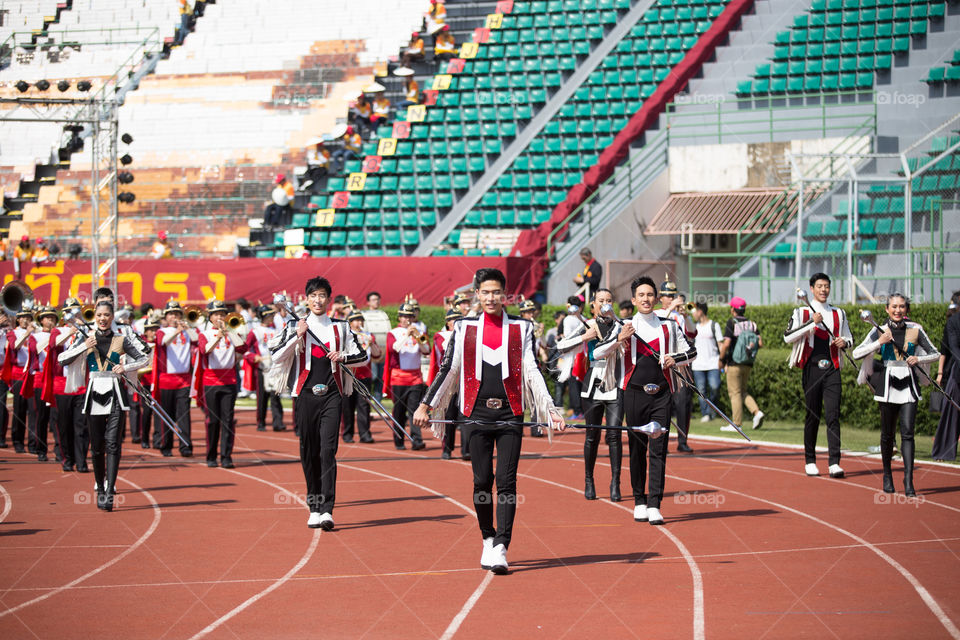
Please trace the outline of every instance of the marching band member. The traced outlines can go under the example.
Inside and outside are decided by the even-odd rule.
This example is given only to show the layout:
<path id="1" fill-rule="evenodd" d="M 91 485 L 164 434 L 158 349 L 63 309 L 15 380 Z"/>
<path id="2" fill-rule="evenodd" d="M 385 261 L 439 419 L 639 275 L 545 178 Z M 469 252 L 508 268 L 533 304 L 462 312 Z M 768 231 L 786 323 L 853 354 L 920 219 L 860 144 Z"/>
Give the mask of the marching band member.
<path id="1" fill-rule="evenodd" d="M 523 300 L 519 306 L 520 317 L 531 322 L 534 328 L 534 336 L 532 344 L 534 355 L 537 360 L 539 368 L 539 356 L 540 342 L 543 335 L 543 324 L 536 321 L 536 317 L 538 310 L 536 303 L 531 300 Z M 533 437 L 544 437 L 544 432 L 540 426 L 530 426 L 530 435 Z"/>
<path id="2" fill-rule="evenodd" d="M 506 555 L 511 541 L 516 509 L 516 478 L 523 434 L 522 421 L 528 407 L 536 420 L 548 421 L 552 427 L 562 431 L 566 427 L 561 413 L 554 405 L 532 351 L 533 327 L 530 322 L 507 315 L 504 310 L 505 276 L 497 269 L 484 268 L 476 271 L 473 284 L 482 306 L 482 314 L 476 318 L 466 318 L 456 323 L 451 347 L 446 349 L 442 365 L 414 417 L 414 425 L 421 428 L 429 425 L 431 410 L 436 417 L 444 416 L 454 394 L 458 392 L 458 409 L 467 419 L 483 421 L 473 426 L 469 436 L 469 448 L 474 476 L 473 485 L 474 504 L 482 537 L 481 567 L 502 575 L 509 570 Z M 495 529 L 492 489 L 495 477 L 497 489 Z M 433 428 L 434 437 L 439 437 L 443 431 L 438 425 Z M 493 459 L 495 448 L 497 456 L 495 473 Z"/>
<path id="3" fill-rule="evenodd" d="M 873 328 L 852 354 L 855 359 L 864 358 L 857 382 L 864 384 L 870 378 L 880 410 L 881 428 L 880 444 L 883 469 L 883 492 L 894 493 L 891 464 L 895 439 L 895 430 L 899 419 L 904 476 L 904 492 L 906 496 L 916 496 L 913 480 L 914 456 L 915 449 L 914 430 L 918 402 L 921 397 L 920 385 L 913 367 L 927 365 L 938 360 L 940 355 L 921 325 L 906 319 L 907 300 L 902 294 L 896 293 L 888 297 L 886 304 L 888 319 L 879 329 Z M 879 353 L 879 359 L 872 358 L 874 353 Z"/>
<path id="4" fill-rule="evenodd" d="M 454 332 L 455 323 L 463 318 L 458 309 L 454 308 L 446 312 L 445 319 L 445 330 L 436 332 L 433 339 L 433 345 L 430 355 L 430 363 L 428 377 L 428 384 L 432 384 L 435 379 L 446 351 L 451 346 L 450 339 Z M 445 426 L 442 447 L 441 459 L 450 460 L 455 443 L 459 417 L 458 400 L 455 394 L 451 399 L 443 419 L 452 421 Z M 470 459 L 467 447 L 469 436 L 469 427 L 464 423 L 461 427 L 461 455 L 464 460 Z"/>
<path id="5" fill-rule="evenodd" d="M 186 442 L 179 442 L 179 449 L 182 457 L 192 457 L 192 449 L 190 414 L 191 360 L 192 349 L 197 341 L 196 332 L 183 321 L 183 309 L 176 300 L 171 300 L 164 306 L 164 319 L 166 326 L 157 331 L 154 350 L 152 387 L 153 395 L 165 412 L 176 422 Z M 166 425 L 157 429 L 161 434 L 159 439 L 155 438 L 155 446 L 160 449 L 162 454 L 168 457 L 172 455 L 173 433 Z"/>
<path id="6" fill-rule="evenodd" d="M 59 357 L 64 351 L 82 343 L 84 339 L 73 325 L 53 328 L 49 340 L 42 388 L 42 399 L 51 405 L 51 421 L 60 450 L 62 469 L 67 472 L 75 470 L 85 473 L 89 471 L 86 460 L 90 442 L 87 424 L 83 411 L 83 402 L 86 392 L 83 370 L 72 374 L 80 384 L 67 393 L 67 380 L 75 369 L 84 369 L 85 363 L 80 359 L 68 365 L 61 364 Z M 64 314 L 78 310 L 82 307 L 77 299 L 71 297 L 64 301 L 62 308 Z"/>
<path id="7" fill-rule="evenodd" d="M 248 332 L 246 343 L 247 348 L 245 360 L 254 367 L 254 375 L 256 395 L 256 422 L 258 431 L 266 431 L 265 421 L 268 403 L 271 413 L 273 431 L 283 431 L 287 428 L 283 424 L 283 409 L 278 389 L 272 386 L 272 380 L 266 374 L 270 367 L 271 359 L 269 344 L 280 334 L 274 324 L 275 309 L 268 305 L 260 305 L 257 310 L 260 322 Z"/>
<path id="8" fill-rule="evenodd" d="M 131 430 L 134 443 L 139 442 L 142 448 L 147 449 L 151 447 L 151 439 L 150 434 L 153 421 L 153 408 L 142 395 L 138 392 L 134 394 L 130 410 Z M 156 334 L 162 324 L 158 315 L 150 311 L 144 319 L 142 326 L 143 331 L 142 336 L 151 357 L 150 365 L 140 369 L 137 374 L 139 382 L 144 390 L 152 393 L 152 385 L 153 374 L 152 363 L 154 359 L 153 354 L 156 347 Z M 154 435 L 154 444 L 159 444 L 160 434 L 157 428 Z M 158 419 L 157 426 L 161 425 Z"/>
<path id="9" fill-rule="evenodd" d="M 209 322 L 213 327 L 199 333 L 195 374 L 197 381 L 197 396 L 207 411 L 207 447 L 206 462 L 208 467 L 217 467 L 217 446 L 219 441 L 221 467 L 229 469 L 233 468 L 232 453 L 234 442 L 234 412 L 237 394 L 237 356 L 246 353 L 247 346 L 237 333 L 229 330 L 225 322 L 228 310 L 224 301 L 211 300 L 207 307 Z"/>
<path id="10" fill-rule="evenodd" d="M 784 341 L 792 346 L 790 366 L 801 369 L 806 411 L 804 426 L 805 472 L 808 476 L 816 476 L 820 473 L 816 465 L 816 443 L 822 414 L 826 423 L 829 454 L 829 476 L 842 479 L 844 471 L 839 464 L 841 456 L 840 411 L 842 389 L 840 372 L 844 360 L 839 351 L 852 345 L 853 341 L 845 312 L 827 303 L 831 288 L 831 279 L 824 273 L 815 273 L 809 280 L 813 311 L 808 307 L 800 307 L 794 310 L 784 335 Z"/>
<path id="11" fill-rule="evenodd" d="M 97 508 L 112 511 L 122 444 L 120 436 L 120 413 L 126 409 L 126 394 L 121 389 L 121 377 L 146 365 L 150 356 L 139 341 L 119 334 L 111 328 L 114 321 L 114 305 L 102 300 L 95 307 L 95 330 L 84 340 L 75 344 L 59 355 L 59 362 L 65 365 L 79 359 L 87 366 L 73 369 L 65 387 L 65 392 L 73 392 L 83 383 L 77 373 L 85 377 L 87 389 L 82 407 L 90 428 L 92 460 L 96 483 Z M 126 364 L 119 363 L 122 355 L 127 355 Z"/>
<path id="12" fill-rule="evenodd" d="M 362 394 L 359 389 L 355 388 L 350 396 L 344 398 L 345 403 L 343 413 L 342 436 L 344 442 L 353 443 L 354 423 L 356 423 L 360 443 L 373 443 L 374 441 L 370 432 L 370 405 L 366 395 Z M 356 337 L 361 347 L 368 355 L 368 360 L 360 366 L 356 367 L 354 371 L 357 383 L 362 384 L 372 393 L 373 385 L 371 361 L 380 357 L 382 352 L 373 334 L 364 330 L 364 315 L 358 310 L 354 309 L 346 319 L 351 330 Z"/>
<path id="13" fill-rule="evenodd" d="M 612 317 L 613 296 L 611 291 L 601 287 L 593 293 L 592 310 L 593 318 L 573 334 L 558 341 L 557 348 L 563 350 L 582 346 L 585 350 L 589 373 L 581 392 L 584 409 L 584 421 L 588 424 L 600 425 L 605 415 L 607 427 L 621 427 L 623 419 L 623 394 L 616 384 L 605 385 L 605 373 L 608 367 L 615 368 L 618 364 L 615 351 L 604 359 L 595 356 L 597 345 L 612 338 L 617 326 Z M 622 439 L 620 430 L 607 428 L 605 434 L 611 469 L 610 500 L 616 502 L 621 501 L 620 480 L 622 464 Z M 584 444 L 585 485 L 584 496 L 589 501 L 597 498 L 594 479 L 594 471 L 600 443 L 600 429 L 586 429 Z"/>
<path id="14" fill-rule="evenodd" d="M 387 333 L 383 396 L 394 400 L 393 417 L 402 428 L 407 426 L 408 416 L 412 416 L 423 396 L 425 389 L 421 368 L 421 356 L 429 354 L 430 347 L 427 335 L 412 326 L 415 316 L 415 311 L 409 303 L 405 303 L 398 309 L 398 326 Z M 411 445 L 413 450 L 421 450 L 425 448 L 420 427 L 412 422 L 410 432 L 413 441 Z M 397 450 L 405 449 L 403 432 L 394 431 L 394 443 Z"/>
<path id="15" fill-rule="evenodd" d="M 669 320 L 675 322 L 683 333 L 688 343 L 692 344 L 695 340 L 698 329 L 690 314 L 686 313 L 686 301 L 684 297 L 679 295 L 676 283 L 668 280 L 661 283 L 659 300 L 662 307 L 654 312 L 662 319 Z M 693 390 L 684 384 L 673 392 L 673 410 L 678 431 L 677 436 L 677 452 L 694 453 L 687 443 L 692 413 Z M 692 380 L 692 375 L 688 373 L 685 377 Z"/>
<path id="16" fill-rule="evenodd" d="M 16 453 L 25 453 L 24 440 L 28 419 L 29 405 L 27 397 L 21 395 L 25 377 L 25 369 L 28 358 L 30 338 L 35 329 L 32 302 L 27 301 L 16 315 L 16 327 L 6 333 L 7 342 L 6 351 L 1 377 L 8 386 L 13 396 L 13 410 L 11 436 Z"/>
<path id="17" fill-rule="evenodd" d="M 50 417 L 50 406 L 42 399 L 43 391 L 42 383 L 48 363 L 47 350 L 51 333 L 59 319 L 55 308 L 51 306 L 41 306 L 38 310 L 36 318 L 40 325 L 40 330 L 34 332 L 28 345 L 28 360 L 25 373 L 25 381 L 21 390 L 32 406 L 28 428 L 28 451 L 37 455 L 39 461 L 43 462 L 48 460 L 47 451 L 47 439 Z"/>
<path id="18" fill-rule="evenodd" d="M 333 320 L 326 315 L 332 289 L 326 278 L 316 277 L 307 281 L 305 288 L 310 315 L 285 330 L 272 357 L 273 361 L 269 375 L 275 378 L 277 388 L 286 388 L 289 382 L 295 401 L 295 414 L 300 440 L 300 455 L 306 483 L 309 510 L 308 527 L 332 530 L 334 526 L 332 514 L 335 504 L 338 438 L 342 417 L 343 398 L 352 394 L 352 377 L 343 373 L 342 368 L 363 362 L 368 358 L 345 322 Z"/>
<path id="19" fill-rule="evenodd" d="M 644 425 L 655 421 L 667 430 L 659 436 L 653 436 L 653 442 L 646 433 L 628 432 L 629 457 L 632 489 L 635 503 L 634 520 L 661 526 L 664 522 L 660 509 L 664 490 L 665 470 L 672 406 L 672 393 L 678 388 L 679 382 L 674 367 L 678 364 L 692 361 L 696 356 L 695 348 L 687 343 L 683 330 L 677 323 L 664 320 L 655 314 L 653 308 L 657 293 L 653 280 L 645 275 L 632 281 L 633 302 L 637 310 L 636 315 L 621 328 L 615 339 L 597 347 L 595 353 L 597 358 L 608 357 L 613 349 L 619 350 L 621 358 L 624 417 L 629 425 Z M 608 380 L 613 372 L 608 369 Z M 649 475 L 647 461 L 649 450 Z"/>
<path id="20" fill-rule="evenodd" d="M 7 448 L 8 446 L 6 439 L 9 422 L 9 411 L 6 405 L 6 401 L 9 390 L 9 382 L 2 376 L 0 376 L 0 448 Z M 10 326 L 10 318 L 0 310 L 0 361 L 5 363 L 7 351 L 7 334 L 13 330 Z"/>

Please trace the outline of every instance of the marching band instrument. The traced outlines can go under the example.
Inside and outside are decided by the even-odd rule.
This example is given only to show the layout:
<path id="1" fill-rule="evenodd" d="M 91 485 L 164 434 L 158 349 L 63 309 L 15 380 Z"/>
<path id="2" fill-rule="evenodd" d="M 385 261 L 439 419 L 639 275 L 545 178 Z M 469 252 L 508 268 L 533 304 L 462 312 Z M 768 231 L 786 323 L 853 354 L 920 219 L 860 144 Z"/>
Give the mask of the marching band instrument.
<path id="1" fill-rule="evenodd" d="M 686 311 L 691 314 L 696 307 L 696 303 L 692 302 L 689 302 L 685 304 Z"/>
<path id="2" fill-rule="evenodd" d="M 183 311 L 184 319 L 190 328 L 196 328 L 203 320 L 205 316 L 203 309 L 201 307 L 194 305 L 187 305 Z"/>
<path id="3" fill-rule="evenodd" d="M 232 312 L 227 314 L 224 320 L 224 324 L 228 331 L 235 331 L 241 328 L 245 325 L 245 321 L 242 315 L 236 312 Z"/>
<path id="4" fill-rule="evenodd" d="M 87 304 L 82 306 L 79 313 L 84 323 L 90 324 L 94 322 L 95 316 L 95 306 L 91 304 Z"/>
<path id="5" fill-rule="evenodd" d="M 408 334 L 420 343 L 422 344 L 426 344 L 428 340 L 427 336 L 421 333 L 414 327 L 409 327 Z"/>
<path id="6" fill-rule="evenodd" d="M 24 306 L 33 302 L 34 296 L 32 288 L 24 282 L 19 280 L 14 280 L 3 286 L 0 292 L 0 301 L 2 301 L 3 312 L 9 316 L 14 316 L 21 311 Z"/>

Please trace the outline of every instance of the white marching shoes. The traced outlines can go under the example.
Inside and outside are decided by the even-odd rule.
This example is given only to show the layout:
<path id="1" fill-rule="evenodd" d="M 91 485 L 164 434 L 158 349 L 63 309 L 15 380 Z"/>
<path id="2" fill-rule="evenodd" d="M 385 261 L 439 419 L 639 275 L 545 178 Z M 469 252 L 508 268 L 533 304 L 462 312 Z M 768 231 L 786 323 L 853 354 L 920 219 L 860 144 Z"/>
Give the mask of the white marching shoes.
<path id="1" fill-rule="evenodd" d="M 818 476 L 820 472 L 816 464 L 814 463 L 807 463 L 805 466 L 805 471 L 806 475 L 811 476 Z"/>
<path id="2" fill-rule="evenodd" d="M 833 464 L 829 466 L 828 472 L 831 478 L 844 478 L 844 471 L 839 464 Z"/>
<path id="3" fill-rule="evenodd" d="M 634 520 L 640 522 L 644 522 L 648 521 L 648 510 L 646 505 L 636 505 L 634 509 Z"/>
<path id="4" fill-rule="evenodd" d="M 482 569 L 489 570 L 491 569 L 497 557 L 493 553 L 493 537 L 483 539 L 483 546 L 480 564 Z"/>
<path id="5" fill-rule="evenodd" d="M 492 548 L 492 552 L 494 560 L 490 570 L 495 574 L 502 575 L 508 573 L 508 565 L 506 555 L 507 552 L 506 547 L 502 544 L 498 544 Z"/>
<path id="6" fill-rule="evenodd" d="M 331 531 L 334 527 L 334 521 L 331 514 L 328 511 L 320 515 L 319 526 L 322 530 L 327 531 Z"/>
<path id="7" fill-rule="evenodd" d="M 317 513 L 311 512 L 309 516 L 307 524 L 309 528 L 319 528 L 321 521 L 321 514 Z"/>
<path id="8" fill-rule="evenodd" d="M 658 508 L 651 508 L 647 507 L 647 514 L 648 520 L 651 525 L 660 525 L 664 524 L 664 519 Z"/>

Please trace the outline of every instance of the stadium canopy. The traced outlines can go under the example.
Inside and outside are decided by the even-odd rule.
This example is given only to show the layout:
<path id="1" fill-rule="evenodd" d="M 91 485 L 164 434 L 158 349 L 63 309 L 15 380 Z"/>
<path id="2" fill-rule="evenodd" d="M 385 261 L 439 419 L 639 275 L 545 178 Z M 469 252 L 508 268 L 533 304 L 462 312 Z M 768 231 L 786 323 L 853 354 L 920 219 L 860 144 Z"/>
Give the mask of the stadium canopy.
<path id="1" fill-rule="evenodd" d="M 778 232 L 796 216 L 799 201 L 798 192 L 793 189 L 780 189 L 762 188 L 719 192 L 676 193 L 671 195 L 654 217 L 648 228 L 644 231 L 644 235 L 709 234 L 735 234 L 739 233 L 766 234 Z M 808 203 L 816 200 L 820 194 L 807 191 L 804 195 Z"/>

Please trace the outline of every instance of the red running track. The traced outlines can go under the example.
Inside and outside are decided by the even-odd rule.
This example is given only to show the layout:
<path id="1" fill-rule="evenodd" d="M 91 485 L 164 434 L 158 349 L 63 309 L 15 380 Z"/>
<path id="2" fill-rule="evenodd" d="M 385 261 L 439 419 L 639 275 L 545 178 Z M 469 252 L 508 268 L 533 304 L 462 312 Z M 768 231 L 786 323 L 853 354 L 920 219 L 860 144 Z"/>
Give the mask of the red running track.
<path id="1" fill-rule="evenodd" d="M 664 528 L 632 521 L 632 502 L 585 501 L 582 496 L 582 432 L 568 432 L 553 440 L 525 438 L 518 485 L 520 503 L 508 576 L 496 577 L 478 568 L 480 541 L 471 505 L 471 476 L 467 462 L 439 460 L 439 442 L 429 439 L 426 452 L 395 451 L 383 424 L 375 429 L 376 445 L 341 444 L 335 532 L 307 529 L 297 442 L 292 433 L 255 432 L 250 411 L 241 412 L 234 471 L 205 467 L 201 442 L 195 459 L 164 458 L 126 442 L 116 511 L 107 515 L 92 506 L 93 475 L 60 472 L 59 466 L 0 449 L 0 637 L 247 638 L 487 638 L 496 633 L 508 637 L 687 638 L 960 637 L 955 572 L 960 566 L 960 470 L 921 464 L 915 481 L 922 495 L 912 501 L 880 494 L 879 461 L 863 457 L 845 457 L 846 480 L 804 477 L 801 451 L 746 443 L 694 440 L 697 454 L 669 456 Z M 597 470 L 597 487 L 607 487 L 610 471 L 601 461 Z M 625 469 L 622 488 L 626 494 L 630 483 Z"/>

